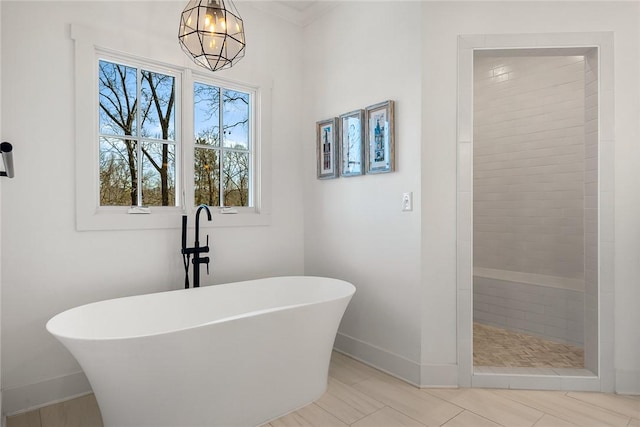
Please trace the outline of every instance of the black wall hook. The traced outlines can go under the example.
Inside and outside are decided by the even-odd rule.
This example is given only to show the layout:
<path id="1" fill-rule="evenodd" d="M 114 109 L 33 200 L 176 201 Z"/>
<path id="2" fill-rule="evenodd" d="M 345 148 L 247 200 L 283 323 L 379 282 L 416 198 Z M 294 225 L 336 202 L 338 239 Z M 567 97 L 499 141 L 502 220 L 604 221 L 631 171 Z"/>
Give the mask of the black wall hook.
<path id="1" fill-rule="evenodd" d="M 12 145 L 8 142 L 2 142 L 0 145 L 0 150 L 5 168 L 5 171 L 0 171 L 0 176 L 5 176 L 9 178 L 13 178 L 14 176 Z"/>

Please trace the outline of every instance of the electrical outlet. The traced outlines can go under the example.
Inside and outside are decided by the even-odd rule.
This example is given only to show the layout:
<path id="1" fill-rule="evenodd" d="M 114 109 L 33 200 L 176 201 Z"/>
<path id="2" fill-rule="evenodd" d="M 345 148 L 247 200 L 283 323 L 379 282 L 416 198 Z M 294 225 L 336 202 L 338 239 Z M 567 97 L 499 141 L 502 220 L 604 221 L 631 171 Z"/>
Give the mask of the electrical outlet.
<path id="1" fill-rule="evenodd" d="M 402 196 L 402 211 L 412 211 L 413 209 L 413 197 L 412 192 L 404 192 Z"/>

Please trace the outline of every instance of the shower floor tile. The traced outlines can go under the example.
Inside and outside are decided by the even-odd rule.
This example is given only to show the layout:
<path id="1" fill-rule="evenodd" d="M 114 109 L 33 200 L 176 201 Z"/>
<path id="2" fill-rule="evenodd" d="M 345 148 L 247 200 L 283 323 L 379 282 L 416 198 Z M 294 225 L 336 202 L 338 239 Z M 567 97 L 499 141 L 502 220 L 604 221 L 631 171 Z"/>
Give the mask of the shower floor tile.
<path id="1" fill-rule="evenodd" d="M 538 337 L 478 323 L 474 323 L 473 338 L 473 348 L 474 366 L 503 367 L 557 368 L 574 368 L 579 369 L 584 368 L 584 352 L 582 348 L 570 345 L 555 342 Z"/>

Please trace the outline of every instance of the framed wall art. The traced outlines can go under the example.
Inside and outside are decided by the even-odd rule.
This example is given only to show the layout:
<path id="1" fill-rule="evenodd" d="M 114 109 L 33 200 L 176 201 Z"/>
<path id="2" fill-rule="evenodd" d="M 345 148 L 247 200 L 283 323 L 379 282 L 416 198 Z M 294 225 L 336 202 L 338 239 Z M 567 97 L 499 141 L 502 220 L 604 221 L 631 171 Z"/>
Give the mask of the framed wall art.
<path id="1" fill-rule="evenodd" d="M 337 177 L 339 168 L 338 163 L 339 143 L 338 122 L 337 118 L 327 119 L 316 123 L 317 144 L 317 175 L 318 179 L 328 179 Z"/>
<path id="2" fill-rule="evenodd" d="M 373 105 L 366 108 L 367 138 L 365 149 L 365 159 L 366 173 L 370 174 L 391 172 L 395 170 L 395 149 L 394 126 L 394 101 L 389 100 L 384 102 Z"/>
<path id="3" fill-rule="evenodd" d="M 364 110 L 357 110 L 341 115 L 340 118 L 341 142 L 340 149 L 340 174 L 345 177 L 361 175 L 364 173 Z"/>

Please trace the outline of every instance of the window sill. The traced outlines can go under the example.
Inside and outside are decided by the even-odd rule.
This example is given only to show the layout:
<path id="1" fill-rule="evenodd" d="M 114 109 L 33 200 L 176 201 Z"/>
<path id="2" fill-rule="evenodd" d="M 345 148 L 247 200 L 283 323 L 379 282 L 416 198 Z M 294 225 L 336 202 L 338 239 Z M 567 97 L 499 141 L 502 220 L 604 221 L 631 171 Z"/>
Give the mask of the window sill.
<path id="1" fill-rule="evenodd" d="M 77 231 L 100 231 L 166 229 L 181 229 L 181 216 L 186 214 L 195 221 L 195 208 L 189 213 L 185 213 L 181 208 L 151 207 L 148 214 L 128 214 L 129 207 L 115 207 L 113 208 L 100 208 L 95 210 L 93 214 L 87 215 L 78 215 L 76 225 Z M 239 208 L 238 213 L 228 214 L 220 213 L 219 208 L 211 208 L 212 221 L 202 221 L 200 225 L 206 228 L 213 227 L 239 227 L 262 226 L 270 225 L 271 218 L 267 212 L 261 212 L 248 208 Z"/>

